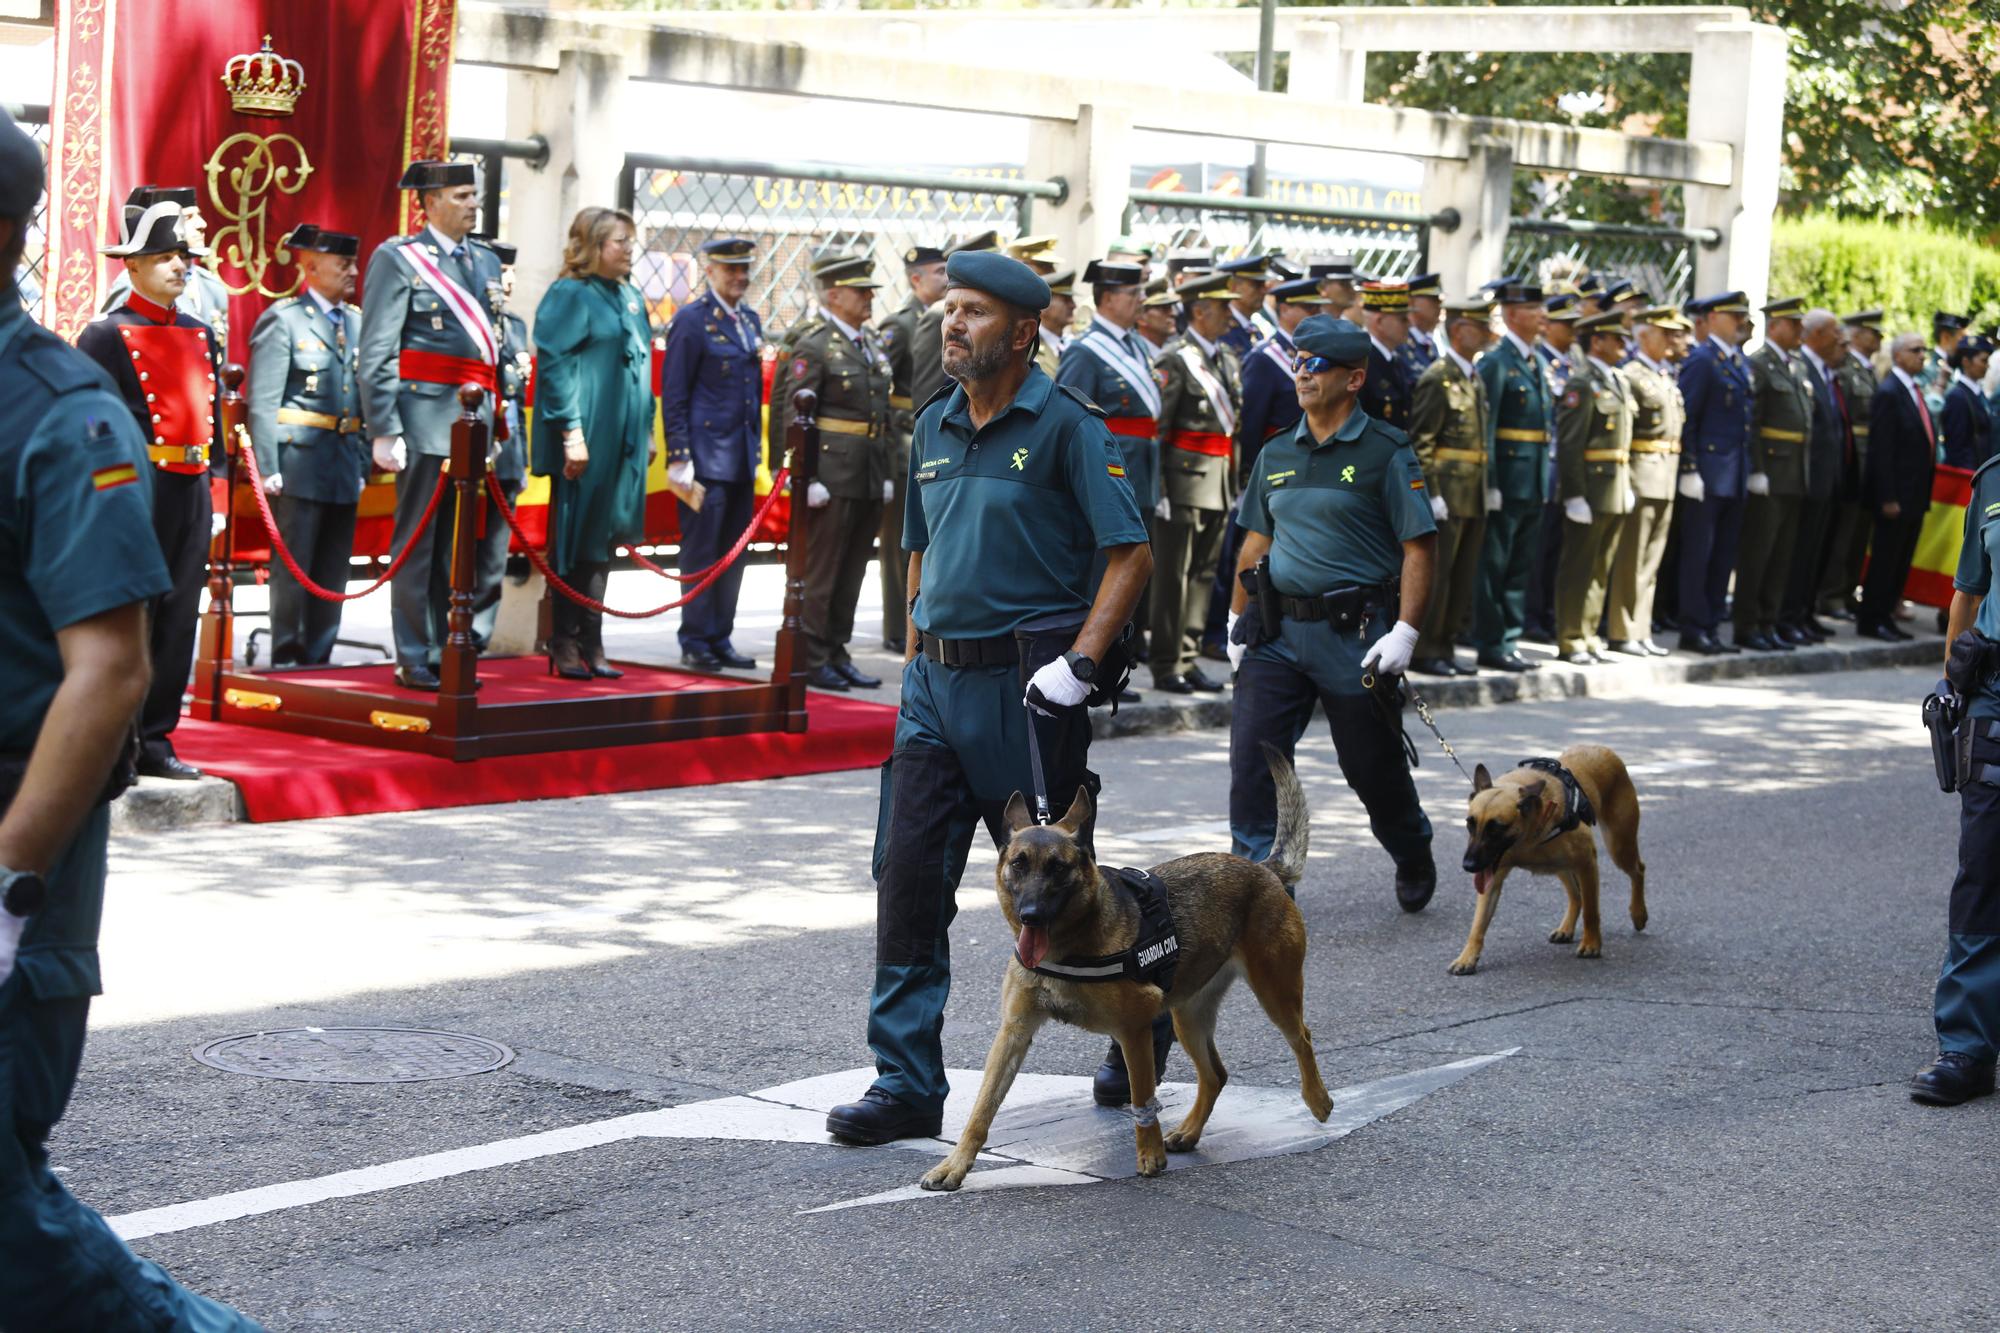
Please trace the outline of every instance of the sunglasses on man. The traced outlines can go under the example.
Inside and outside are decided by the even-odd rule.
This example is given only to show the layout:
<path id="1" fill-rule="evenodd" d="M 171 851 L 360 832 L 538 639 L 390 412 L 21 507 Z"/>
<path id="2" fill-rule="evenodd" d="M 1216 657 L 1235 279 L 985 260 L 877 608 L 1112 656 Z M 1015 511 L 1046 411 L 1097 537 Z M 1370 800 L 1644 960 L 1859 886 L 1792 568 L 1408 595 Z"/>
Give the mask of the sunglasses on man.
<path id="1" fill-rule="evenodd" d="M 1337 369 L 1356 369 L 1352 366 L 1343 366 L 1326 357 L 1318 355 L 1302 355 L 1296 358 L 1294 366 L 1295 373 L 1317 374 L 1324 373 Z"/>

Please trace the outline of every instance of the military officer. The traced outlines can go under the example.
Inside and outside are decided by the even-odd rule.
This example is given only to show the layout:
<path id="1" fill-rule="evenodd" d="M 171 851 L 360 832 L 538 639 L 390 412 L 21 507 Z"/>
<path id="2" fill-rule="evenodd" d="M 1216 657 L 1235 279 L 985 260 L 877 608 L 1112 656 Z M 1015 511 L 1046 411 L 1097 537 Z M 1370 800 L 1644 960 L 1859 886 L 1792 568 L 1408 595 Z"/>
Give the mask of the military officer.
<path id="1" fill-rule="evenodd" d="M 1138 266 L 1141 273 L 1140 284 L 1150 282 L 1153 259 L 1153 250 L 1130 235 L 1120 237 L 1107 248 L 1105 262 Z"/>
<path id="2" fill-rule="evenodd" d="M 488 242 L 501 264 L 500 281 L 485 293 L 500 342 L 501 357 L 496 370 L 500 418 L 505 420 L 505 435 L 495 440 L 490 468 L 511 507 L 515 504 L 527 478 L 527 394 L 532 375 L 534 350 L 525 319 L 507 308 L 515 289 L 517 246 L 497 239 Z M 472 635 L 479 650 L 485 651 L 491 642 L 498 616 L 512 533 L 491 495 L 482 494 L 479 501 L 485 510 L 476 561 Z M 623 673 L 606 662 L 598 673 L 605 678 L 619 678 Z"/>
<path id="3" fill-rule="evenodd" d="M 920 406 L 911 453 L 911 490 L 905 524 L 912 627 L 893 751 L 884 771 L 874 862 L 878 899 L 877 962 L 868 1028 L 878 1079 L 860 1101 L 832 1109 L 826 1128 L 846 1142 L 875 1143 L 938 1133 L 948 1090 L 941 1041 L 950 977 L 948 934 L 958 884 L 975 830 L 982 820 L 997 846 L 1006 840 L 1008 798 L 1037 790 L 1029 762 L 1028 727 L 1033 726 L 1050 802 L 1065 808 L 1079 788 L 1100 789 L 1087 766 L 1091 724 L 1084 703 L 1112 682 L 1097 678 L 1150 570 L 1150 551 L 1117 451 L 1097 412 L 1076 393 L 1058 389 L 1031 362 L 1047 285 L 1023 265 L 1000 254 L 967 251 L 948 262 L 944 361 L 957 386 Z M 1086 850 L 1093 844 L 1094 819 L 1080 817 L 1075 831 Z M 1124 1095 L 1123 1065 L 1098 1093 Z M 1100 552 L 1105 570 L 1091 591 Z"/>
<path id="4" fill-rule="evenodd" d="M 1652 640 L 1653 610 L 1658 579 L 1671 523 L 1685 411 L 1670 353 L 1670 338 L 1686 323 L 1673 307 L 1654 307 L 1635 315 L 1635 349 L 1620 370 L 1631 390 L 1635 406 L 1632 429 L 1630 468 L 1635 504 L 1619 543 L 1613 571 L 1607 626 L 1610 652 L 1637 657 L 1666 656 L 1669 652 Z"/>
<path id="5" fill-rule="evenodd" d="M 914 403 L 921 405 L 948 383 L 941 357 L 932 361 L 927 351 L 918 354 L 914 362 L 911 390 Z M 914 346 L 924 349 L 942 346 L 943 301 L 941 297 L 928 308 L 917 322 Z M 999 252 L 1000 246 L 997 232 L 989 229 L 961 239 L 946 249 L 946 257 L 961 253 Z"/>
<path id="6" fill-rule="evenodd" d="M 1076 274 L 1072 269 L 1057 273 L 1038 274 L 1046 279 L 1051 295 L 1050 305 L 1042 312 L 1036 363 L 1051 379 L 1055 378 L 1072 329 L 1076 311 L 1075 290 Z"/>
<path id="7" fill-rule="evenodd" d="M 1556 577 L 1564 531 L 1558 483 L 1554 435 L 1551 431 L 1544 461 L 1545 502 L 1537 538 L 1532 577 L 1527 590 L 1524 637 L 1555 643 L 1556 637 Z M 1565 391 L 1570 378 L 1585 356 L 1575 337 L 1576 322 L 1593 311 L 1574 291 L 1550 294 L 1544 302 L 1547 315 L 1541 340 L 1535 347 L 1548 382 L 1552 408 Z"/>
<path id="8" fill-rule="evenodd" d="M 763 456 L 762 324 L 759 315 L 744 302 L 755 256 L 754 242 L 741 237 L 714 237 L 700 246 L 707 288 L 701 296 L 675 312 L 668 329 L 659 390 L 670 480 L 686 492 L 698 481 L 705 493 L 699 511 L 679 501 L 680 565 L 686 572 L 709 568 L 717 562 L 750 522 L 758 466 Z M 732 639 L 742 576 L 740 564 L 731 567 L 681 612 L 679 635 L 683 664 L 700 669 L 754 669 L 756 662 L 735 648 Z"/>
<path id="9" fill-rule="evenodd" d="M 1265 311 L 1266 290 L 1275 279 L 1266 256 L 1248 256 L 1216 265 L 1216 271 L 1227 275 L 1231 325 L 1219 341 L 1234 353 L 1240 362 L 1247 357 L 1255 344 L 1270 337 L 1275 327 Z"/>
<path id="10" fill-rule="evenodd" d="M 1493 302 L 1483 298 L 1446 303 L 1442 354 L 1422 372 L 1413 395 L 1410 441 L 1422 470 L 1438 535 L 1430 592 L 1412 670 L 1434 676 L 1477 675 L 1477 668 L 1457 664 L 1454 644 L 1470 618 L 1486 524 L 1489 400 L 1473 362 L 1489 342 Z"/>
<path id="11" fill-rule="evenodd" d="M 1917 378 L 1933 420 L 1941 419 L 1944 402 L 1953 381 L 1953 371 L 1950 360 L 1953 351 L 1970 323 L 1969 316 L 1937 310 L 1933 316 L 1932 342 L 1926 353 L 1923 366 Z"/>
<path id="12" fill-rule="evenodd" d="M 1846 352 L 1845 332 L 1839 319 L 1829 309 L 1809 309 L 1802 322 L 1802 345 L 1793 359 L 1805 370 L 1813 400 L 1806 450 L 1806 485 L 1800 508 L 1798 531 L 1788 568 L 1775 636 L 1796 647 L 1823 642 L 1832 632 L 1812 615 L 1827 553 L 1827 542 L 1847 459 L 1853 454 L 1850 426 L 1835 371 Z"/>
<path id="13" fill-rule="evenodd" d="M 884 650 L 900 654 L 904 648 L 903 615 L 896 609 L 906 605 L 901 541 L 909 439 L 914 417 L 913 383 L 919 366 L 926 367 L 925 379 L 941 378 L 941 347 L 916 345 L 916 326 L 928 307 L 942 298 L 945 288 L 945 257 L 941 248 L 913 245 L 903 255 L 905 279 L 911 293 L 903 305 L 877 323 L 878 338 L 891 367 L 890 500 L 884 505 L 878 540 L 878 565 L 884 617 L 882 644 Z"/>
<path id="14" fill-rule="evenodd" d="M 1150 520 L 1162 503 L 1156 441 L 1162 393 L 1151 371 L 1155 352 L 1135 331 L 1143 298 L 1138 265 L 1094 260 L 1084 272 L 1091 289 L 1094 316 L 1089 327 L 1066 344 L 1055 378 L 1056 384 L 1073 389 L 1106 413 L 1106 426 L 1117 439 L 1126 478 L 1142 514 Z"/>
<path id="15" fill-rule="evenodd" d="M 49 1164 L 47 1141 L 70 1101 L 83 1055 L 89 999 L 101 991 L 97 942 L 104 901 L 110 799 L 127 784 L 123 748 L 148 684 L 147 606 L 171 586 L 147 513 L 156 472 L 143 434 L 98 365 L 28 318 L 16 281 L 44 177 L 41 149 L 0 109 L 0 1255 L 0 1319 L 10 1328 L 100 1330 L 159 1328 L 229 1331 L 259 1328 L 234 1310 L 185 1290 L 156 1265 L 133 1254 L 98 1213 L 76 1200 Z M 177 215 L 155 217 L 171 236 Z M 136 279 L 141 300 L 152 277 Z"/>
<path id="16" fill-rule="evenodd" d="M 356 374 L 361 311 L 351 303 L 356 283 L 358 237 L 305 224 L 295 229 L 284 242 L 298 258 L 304 292 L 267 307 L 251 333 L 247 421 L 263 486 L 270 493 L 279 537 L 315 584 L 338 593 L 349 577 L 357 510 L 369 469 Z M 272 559 L 269 575 L 273 666 L 316 665 L 329 662 L 338 634 L 342 605 L 308 595 L 281 559 Z"/>
<path id="17" fill-rule="evenodd" d="M 1413 389 L 1425 371 L 1439 359 L 1441 339 L 1438 330 L 1442 313 L 1443 292 L 1439 273 L 1423 273 L 1408 278 L 1409 300 L 1407 337 L 1397 352 L 1405 380 Z"/>
<path id="18" fill-rule="evenodd" d="M 1361 296 L 1365 326 L 1372 344 L 1367 379 L 1361 391 L 1360 407 L 1373 418 L 1404 431 L 1408 426 L 1413 378 L 1406 378 L 1399 354 L 1410 329 L 1408 288 L 1402 283 L 1376 282 L 1363 285 Z"/>
<path id="19" fill-rule="evenodd" d="M 1318 282 L 1320 293 L 1328 298 L 1327 314 L 1357 322 L 1362 318 L 1358 288 L 1367 278 L 1354 266 L 1351 255 L 1338 255 L 1329 260 L 1308 264 L 1308 275 Z"/>
<path id="20" fill-rule="evenodd" d="M 1154 545 L 1155 577 L 1151 592 L 1150 667 L 1155 688 L 1174 694 L 1220 691 L 1222 685 L 1205 674 L 1196 663 L 1228 513 L 1237 489 L 1233 442 L 1241 409 L 1240 365 L 1221 340 L 1232 326 L 1229 275 L 1214 272 L 1190 278 L 1176 288 L 1187 314 L 1187 330 L 1167 344 L 1154 362 L 1154 376 L 1162 391 L 1157 444 L 1167 514 L 1158 523 Z"/>
<path id="21" fill-rule="evenodd" d="M 1734 601 L 1735 644 L 1741 648 L 1790 651 L 1795 647 L 1776 636 L 1776 626 L 1808 481 L 1807 443 L 1812 429 L 1813 389 L 1809 372 L 1798 354 L 1805 304 L 1802 298 L 1777 298 L 1762 308 L 1769 321 L 1765 341 L 1749 359 L 1754 385 L 1754 411 Z"/>
<path id="22" fill-rule="evenodd" d="M 1301 415 L 1293 379 L 1297 351 L 1290 335 L 1305 318 L 1325 312 L 1330 304 L 1313 278 L 1303 277 L 1277 284 L 1270 289 L 1275 330 L 1269 338 L 1255 346 L 1242 365 L 1243 409 L 1239 432 L 1240 473 L 1249 475 L 1256 456 L 1269 439 L 1290 433 Z M 1233 558 L 1226 572 L 1233 577 Z"/>
<path id="23" fill-rule="evenodd" d="M 1964 334 L 1953 347 L 1949 361 L 1953 376 L 1938 421 L 1944 463 L 1957 467 L 1977 470 L 1993 454 L 1992 423 L 1983 383 L 1994 344 L 1977 334 Z"/>
<path id="24" fill-rule="evenodd" d="M 1538 668 L 1516 651 L 1524 627 L 1526 595 L 1532 571 L 1547 484 L 1543 460 L 1548 444 L 1552 415 L 1549 385 L 1535 347 L 1547 317 L 1542 291 L 1531 283 L 1505 283 L 1495 291 L 1506 333 L 1477 365 L 1489 404 L 1486 524 L 1474 610 L 1474 642 L 1479 666 L 1520 673 Z"/>
<path id="25" fill-rule="evenodd" d="M 1177 334 L 1177 318 L 1180 302 L 1167 277 L 1153 278 L 1148 283 L 1134 330 L 1148 343 L 1154 356 Z"/>
<path id="26" fill-rule="evenodd" d="M 1055 273 L 1064 265 L 1056 251 L 1060 239 L 1053 235 L 1038 235 L 1017 238 L 1006 246 L 1005 253 L 1025 264 L 1039 276 L 1047 277 Z"/>
<path id="27" fill-rule="evenodd" d="M 1862 480 L 1865 474 L 1873 401 L 1878 386 L 1872 359 L 1881 350 L 1883 311 L 1877 307 L 1842 317 L 1848 345 L 1838 362 L 1835 380 L 1850 426 L 1850 448 L 1844 458 L 1825 566 L 1818 593 L 1818 614 L 1840 621 L 1853 621 L 1858 602 L 1857 595 L 1872 517 L 1862 503 Z"/>
<path id="28" fill-rule="evenodd" d="M 793 394 L 810 388 L 818 397 L 817 422 L 821 436 L 818 473 L 804 491 L 811 527 L 803 625 L 809 685 L 835 691 L 879 688 L 881 680 L 859 671 L 848 654 L 858 596 L 880 523 L 880 507 L 892 491 L 887 454 L 892 445 L 889 361 L 869 325 L 877 282 L 872 259 L 864 255 L 833 255 L 815 264 L 813 277 L 820 290 L 821 314 L 788 343 L 772 425 L 778 439 L 789 425 Z"/>
<path id="29" fill-rule="evenodd" d="M 451 505 L 438 505 L 427 534 L 417 531 L 450 455 L 452 426 L 461 413 L 456 390 L 466 382 L 486 389 L 479 415 L 492 426 L 500 349 L 486 294 L 500 279 L 500 259 L 484 240 L 471 234 L 479 206 L 477 175 L 471 164 L 423 161 L 408 166 L 398 188 L 417 192 L 427 220 L 423 230 L 386 241 L 373 252 L 364 278 L 359 371 L 362 407 L 377 470 L 398 473 L 393 549 L 409 553 L 391 585 L 391 618 L 400 687 L 435 692 L 447 627 L 454 523 Z"/>
<path id="30" fill-rule="evenodd" d="M 1408 668 L 1427 609 L 1435 527 L 1418 461 L 1402 432 L 1371 418 L 1357 402 L 1371 347 L 1367 334 L 1348 321 L 1313 315 L 1298 326 L 1296 384 L 1304 415 L 1292 434 L 1267 444 L 1251 474 L 1240 516 L 1246 532 L 1229 628 L 1230 657 L 1238 673 L 1231 726 L 1231 851 L 1256 860 L 1269 852 L 1276 829 L 1275 787 L 1263 750 L 1266 742 L 1291 756 L 1317 705 L 1325 709 L 1342 773 L 1368 812 L 1373 832 L 1395 863 L 1395 894 L 1404 911 L 1421 911 L 1436 888 L 1430 826 L 1417 797 L 1403 753 L 1401 726 L 1363 682 L 1371 674 L 1396 677 Z M 1254 600 L 1241 576 L 1258 586 Z"/>
<path id="31" fill-rule="evenodd" d="M 1741 651 L 1715 636 L 1744 523 L 1744 501 L 1755 398 L 1754 376 L 1735 339 L 1749 312 L 1746 297 L 1739 290 L 1701 298 L 1700 307 L 1707 320 L 1708 339 L 1691 350 L 1678 376 L 1688 415 L 1677 491 L 1685 502 L 1679 515 L 1680 541 L 1677 584 L 1682 648 L 1707 656 Z"/>
<path id="32" fill-rule="evenodd" d="M 1632 390 L 1617 366 L 1627 353 L 1623 312 L 1611 308 L 1578 321 L 1578 332 L 1587 350 L 1585 361 L 1571 377 L 1557 408 L 1558 472 L 1564 519 L 1570 525 L 1562 542 L 1556 585 L 1558 654 L 1571 665 L 1611 662 L 1597 633 L 1610 575 L 1627 517 L 1637 505 L 1630 467 L 1630 448 L 1637 405 Z"/>
<path id="33" fill-rule="evenodd" d="M 190 264 L 187 284 L 174 306 L 209 326 L 221 347 L 228 347 L 230 290 L 217 273 L 202 263 Z M 194 187 L 163 187 L 148 184 L 134 187 L 128 194 L 124 206 L 144 209 L 160 202 L 173 202 L 181 207 L 181 233 L 197 257 L 207 257 L 205 220 L 199 208 L 197 192 Z M 121 270 L 114 278 L 101 309 L 107 313 L 122 303 L 130 288 L 130 276 Z"/>
<path id="34" fill-rule="evenodd" d="M 153 603 L 150 630 L 153 680 L 140 714 L 140 774 L 179 779 L 199 778 L 200 772 L 177 757 L 172 740 L 190 671 L 210 543 L 215 533 L 208 467 L 220 426 L 219 343 L 209 326 L 175 307 L 196 254 L 183 229 L 183 207 L 171 199 L 123 210 L 121 243 L 102 250 L 123 260 L 130 284 L 124 303 L 84 327 L 77 348 L 106 370 L 146 439 L 152 472 L 152 523 L 172 586 Z"/>

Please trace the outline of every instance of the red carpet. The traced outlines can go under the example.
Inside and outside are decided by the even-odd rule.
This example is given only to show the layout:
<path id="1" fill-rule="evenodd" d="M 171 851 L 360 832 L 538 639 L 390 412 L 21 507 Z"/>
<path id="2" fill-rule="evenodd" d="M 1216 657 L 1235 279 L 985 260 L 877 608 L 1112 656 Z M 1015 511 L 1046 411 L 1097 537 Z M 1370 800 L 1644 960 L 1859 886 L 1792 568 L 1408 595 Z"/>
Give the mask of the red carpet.
<path id="1" fill-rule="evenodd" d="M 809 730 L 804 734 L 768 733 L 487 759 L 465 763 L 258 728 L 184 718 L 175 733 L 176 749 L 185 760 L 238 785 L 249 820 L 263 822 L 460 806 L 705 785 L 878 766 L 889 754 L 896 715 L 894 706 L 809 691 Z M 628 675 L 621 681 L 582 683 L 547 677 L 540 659 L 506 659 L 481 663 L 481 703 L 619 692 L 648 692 L 713 683 L 711 679 L 621 663 Z M 389 667 L 335 670 L 306 677 L 316 684 L 388 686 Z"/>

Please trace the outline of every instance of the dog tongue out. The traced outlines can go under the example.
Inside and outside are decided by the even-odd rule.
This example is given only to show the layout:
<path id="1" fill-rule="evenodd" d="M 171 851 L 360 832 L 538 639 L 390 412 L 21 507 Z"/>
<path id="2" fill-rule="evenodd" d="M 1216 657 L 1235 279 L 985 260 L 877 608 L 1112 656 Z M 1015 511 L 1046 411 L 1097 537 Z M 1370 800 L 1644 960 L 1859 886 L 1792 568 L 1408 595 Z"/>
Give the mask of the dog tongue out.
<path id="1" fill-rule="evenodd" d="M 1049 941 L 1047 931 L 1040 927 L 1023 923 L 1017 938 L 1017 957 L 1024 967 L 1031 969 L 1038 966 L 1048 951 Z"/>
<path id="2" fill-rule="evenodd" d="M 1474 873 L 1474 882 L 1476 894 L 1483 895 L 1487 888 L 1489 880 L 1488 871 L 1479 871 Z"/>

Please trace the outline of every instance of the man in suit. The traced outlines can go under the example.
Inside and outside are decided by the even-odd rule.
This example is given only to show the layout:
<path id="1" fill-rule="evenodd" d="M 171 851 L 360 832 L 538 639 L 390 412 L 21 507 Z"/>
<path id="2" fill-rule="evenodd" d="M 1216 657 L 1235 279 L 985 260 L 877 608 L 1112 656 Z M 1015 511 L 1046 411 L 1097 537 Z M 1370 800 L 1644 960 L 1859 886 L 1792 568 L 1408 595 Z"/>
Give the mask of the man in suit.
<path id="1" fill-rule="evenodd" d="M 1457 664 L 1454 643 L 1469 621 L 1486 524 L 1488 418 L 1491 414 L 1485 386 L 1473 363 L 1490 340 L 1491 300 L 1480 299 L 1446 303 L 1445 343 L 1441 355 L 1420 374 L 1413 396 L 1409 435 L 1429 495 L 1437 536 L 1430 591 L 1411 670 L 1434 676 L 1477 675 L 1477 668 Z"/>
<path id="2" fill-rule="evenodd" d="M 1883 310 L 1876 308 L 1851 314 L 1842 319 L 1847 346 L 1836 365 L 1836 379 L 1846 411 L 1852 445 L 1844 458 L 1822 579 L 1818 592 L 1818 614 L 1836 620 L 1853 622 L 1858 604 L 1856 598 L 1873 518 L 1863 503 L 1862 490 L 1872 417 L 1872 403 L 1879 384 L 1872 363 L 1882 344 Z"/>
<path id="3" fill-rule="evenodd" d="M 515 504 L 527 478 L 527 395 L 532 372 L 534 350 L 525 319 L 507 308 L 516 280 L 517 246 L 497 239 L 488 242 L 501 264 L 501 282 L 488 289 L 487 297 L 501 345 L 501 355 L 497 370 L 499 410 L 506 424 L 505 437 L 498 440 L 490 468 L 510 507 Z M 485 511 L 476 559 L 472 633 L 476 647 L 483 653 L 491 642 L 498 616 L 512 533 L 492 496 L 483 493 L 479 500 Z M 599 667 L 600 677 L 616 679 L 624 674 L 606 662 Z"/>
<path id="4" fill-rule="evenodd" d="M 917 346 L 917 326 L 928 307 L 942 299 L 946 286 L 944 252 L 934 246 L 914 246 L 903 255 L 905 278 L 911 293 L 903 305 L 877 323 L 878 339 L 890 363 L 892 382 L 890 398 L 892 442 L 902 441 L 892 452 L 890 465 L 891 499 L 884 507 L 878 538 L 878 558 L 884 620 L 883 649 L 899 655 L 905 650 L 904 627 L 907 619 L 900 610 L 907 602 L 905 583 L 906 564 L 901 547 L 905 489 L 907 485 L 908 451 L 916 401 L 912 395 L 919 367 L 924 368 L 926 381 L 942 382 L 941 345 Z"/>
<path id="5" fill-rule="evenodd" d="M 685 491 L 698 481 L 705 492 L 699 511 L 679 502 L 680 565 L 686 572 L 713 567 L 750 522 L 762 445 L 762 327 L 758 313 L 745 304 L 755 243 L 737 236 L 708 239 L 701 247 L 707 286 L 701 297 L 678 310 L 669 324 L 659 388 L 670 481 Z M 754 669 L 756 662 L 733 647 L 732 638 L 743 570 L 740 562 L 723 573 L 707 591 L 682 610 L 679 635 L 683 664 L 700 669 Z M 774 450 L 782 451 L 782 433 L 772 432 Z"/>
<path id="6" fill-rule="evenodd" d="M 1630 447 L 1637 404 L 1628 382 L 1617 367 L 1626 354 L 1623 312 L 1609 309 L 1578 321 L 1578 331 L 1586 349 L 1585 359 L 1569 380 L 1557 406 L 1558 487 L 1566 529 L 1556 580 L 1557 649 L 1564 662 L 1575 666 L 1611 662 L 1597 633 L 1614 560 L 1627 518 L 1637 504 L 1630 468 Z"/>
<path id="7" fill-rule="evenodd" d="M 1846 354 L 1846 338 L 1840 319 L 1827 309 L 1812 309 L 1804 316 L 1802 348 L 1797 361 L 1806 369 L 1814 397 L 1806 450 L 1806 486 L 1800 509 L 1798 534 L 1788 572 L 1776 630 L 1782 642 L 1796 646 L 1823 642 L 1831 631 L 1812 614 L 1823 571 L 1834 511 L 1853 447 L 1847 407 L 1835 371 Z"/>
<path id="8" fill-rule="evenodd" d="M 1808 440 L 1813 427 L 1814 393 L 1808 368 L 1798 354 L 1805 304 L 1801 298 L 1777 298 L 1763 307 L 1768 323 L 1765 342 L 1749 359 L 1755 384 L 1754 409 L 1742 533 L 1737 565 L 1734 604 L 1734 642 L 1743 649 L 1792 651 L 1795 645 L 1777 637 L 1777 623 L 1809 482 Z"/>
<path id="9" fill-rule="evenodd" d="M 418 530 L 450 455 L 452 426 L 462 412 L 456 392 L 466 382 L 486 389 L 479 415 L 493 426 L 501 344 L 495 334 L 487 292 L 501 281 L 499 258 L 485 241 L 471 234 L 480 203 L 476 172 L 470 163 L 423 161 L 408 166 L 398 188 L 418 192 L 427 225 L 415 234 L 386 241 L 372 253 L 364 282 L 358 371 L 362 409 L 376 470 L 398 474 L 392 549 L 410 554 L 391 583 L 391 616 L 399 686 L 433 692 L 447 632 L 454 525 L 451 506 L 439 504 L 426 534 Z"/>
<path id="10" fill-rule="evenodd" d="M 1423 273 L 1408 278 L 1409 302 L 1407 335 L 1398 352 L 1406 382 L 1414 387 L 1426 370 L 1439 359 L 1441 336 L 1438 331 L 1443 309 L 1443 296 L 1440 275 L 1436 273 Z"/>
<path id="11" fill-rule="evenodd" d="M 1406 378 L 1399 354 L 1409 331 L 1409 293 L 1406 283 L 1377 282 L 1363 285 L 1361 296 L 1365 326 L 1371 342 L 1366 380 L 1359 394 L 1358 405 L 1372 418 L 1407 432 L 1414 380 Z"/>
<path id="12" fill-rule="evenodd" d="M 1939 422 L 1945 464 L 1975 471 L 1992 456 L 1992 420 L 1983 385 L 1993 344 L 1979 335 L 1966 334 L 1954 345 L 1949 362 L 1953 374 Z"/>
<path id="13" fill-rule="evenodd" d="M 1689 353 L 1678 377 L 1688 415 L 1678 488 L 1685 503 L 1679 513 L 1678 604 L 1682 648 L 1706 656 L 1741 651 L 1716 636 L 1741 535 L 1754 397 L 1753 375 L 1735 339 L 1750 311 L 1744 293 L 1735 290 L 1701 299 L 1701 308 L 1707 319 L 1708 338 Z"/>
<path id="14" fill-rule="evenodd" d="M 252 329 L 248 387 L 248 428 L 265 490 L 270 493 L 279 536 L 309 577 L 319 586 L 339 593 L 348 581 L 358 503 L 370 469 L 356 377 L 361 310 L 349 303 L 356 287 L 358 238 L 307 224 L 296 228 L 284 242 L 298 258 L 304 291 L 267 307 Z M 338 636 L 342 604 L 309 596 L 281 560 L 273 558 L 269 572 L 273 666 L 326 664 Z"/>
<path id="15" fill-rule="evenodd" d="M 1894 623 L 1894 611 L 1900 601 L 1931 495 L 1938 439 L 1937 429 L 1917 377 L 1924 365 L 1925 347 L 1919 333 L 1898 334 L 1891 346 L 1892 368 L 1872 402 L 1868 458 L 1862 493 L 1874 520 L 1871 551 L 1858 619 L 1859 635 L 1891 643 L 1914 638 Z"/>
<path id="16" fill-rule="evenodd" d="M 1516 673 L 1539 668 L 1518 655 L 1547 482 L 1544 465 L 1552 417 L 1549 384 L 1535 350 L 1547 313 L 1539 287 L 1514 281 L 1496 290 L 1506 332 L 1498 343 L 1476 365 L 1488 399 L 1486 527 L 1474 608 L 1474 641 L 1478 666 Z"/>

